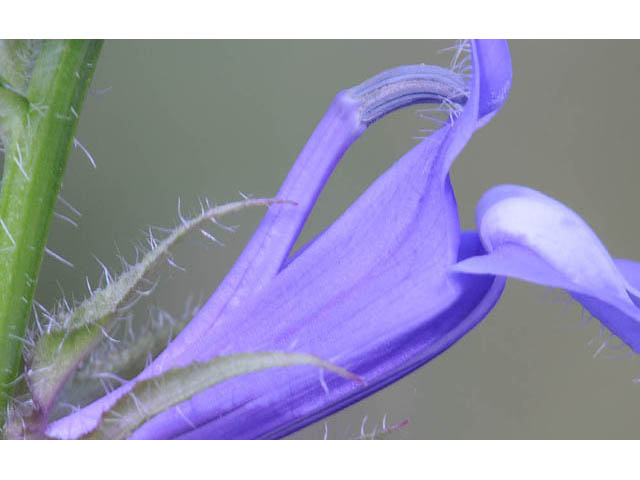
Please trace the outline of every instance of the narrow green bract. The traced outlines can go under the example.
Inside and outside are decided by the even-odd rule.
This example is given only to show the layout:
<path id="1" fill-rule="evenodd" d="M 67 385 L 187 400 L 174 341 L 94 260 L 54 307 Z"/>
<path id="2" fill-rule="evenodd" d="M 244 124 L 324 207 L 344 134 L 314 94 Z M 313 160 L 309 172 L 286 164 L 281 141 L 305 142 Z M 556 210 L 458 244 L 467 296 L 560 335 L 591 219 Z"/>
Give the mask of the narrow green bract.
<path id="1" fill-rule="evenodd" d="M 312 355 L 274 352 L 249 354 L 237 354 L 219 357 L 203 363 L 195 362 L 185 367 L 172 369 L 161 375 L 137 382 L 134 388 L 110 409 L 104 413 L 97 428 L 86 436 L 87 439 L 125 439 L 137 428 L 156 415 L 191 398 L 195 394 L 231 378 L 265 369 L 277 367 L 289 367 L 299 365 L 312 365 L 331 371 L 351 380 L 362 382 L 358 377 L 341 368 Z"/>

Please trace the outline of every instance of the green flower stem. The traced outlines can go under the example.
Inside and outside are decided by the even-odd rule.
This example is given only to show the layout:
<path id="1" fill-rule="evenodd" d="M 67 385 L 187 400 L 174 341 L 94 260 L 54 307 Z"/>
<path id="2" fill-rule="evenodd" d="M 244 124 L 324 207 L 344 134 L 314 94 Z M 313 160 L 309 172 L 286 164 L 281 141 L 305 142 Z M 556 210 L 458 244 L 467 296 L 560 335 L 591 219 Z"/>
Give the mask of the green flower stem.
<path id="1" fill-rule="evenodd" d="M 5 150 L 4 170 L 0 200 L 0 416 L 4 412 L 7 398 L 12 392 L 12 382 L 17 378 L 21 363 L 21 354 L 33 298 L 55 204 L 80 111 L 94 72 L 103 41 L 88 40 L 44 41 L 32 72 L 26 94 L 26 103 L 19 118 L 14 116 L 4 134 Z"/>
<path id="2" fill-rule="evenodd" d="M 4 78 L 0 76 L 0 139 L 5 143 L 15 129 L 20 129 L 24 119 L 28 111 L 28 100 L 24 97 L 12 89 L 10 85 Z"/>

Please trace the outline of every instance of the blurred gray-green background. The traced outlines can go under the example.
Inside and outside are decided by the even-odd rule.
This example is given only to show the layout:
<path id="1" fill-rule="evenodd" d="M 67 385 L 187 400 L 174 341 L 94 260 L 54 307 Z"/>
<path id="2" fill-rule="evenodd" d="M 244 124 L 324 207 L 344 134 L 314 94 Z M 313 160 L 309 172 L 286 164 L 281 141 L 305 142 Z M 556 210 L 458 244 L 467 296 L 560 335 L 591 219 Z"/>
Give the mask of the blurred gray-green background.
<path id="1" fill-rule="evenodd" d="M 49 307 L 60 297 L 60 286 L 68 297 L 83 298 L 86 293 L 85 274 L 95 286 L 101 271 L 92 254 L 117 271 L 116 249 L 133 261 L 133 247 L 147 225 L 171 226 L 176 222 L 178 196 L 186 213 L 196 208 L 199 196 L 221 203 L 239 199 L 238 191 L 258 196 L 272 196 L 335 94 L 384 69 L 407 63 L 449 64 L 449 54 L 436 52 L 453 42 L 417 41 L 107 41 L 92 86 L 111 92 L 87 98 L 77 136 L 97 160 L 95 171 L 79 149 L 72 151 L 61 195 L 83 213 L 78 230 L 57 219 L 52 226 L 49 247 L 75 264 L 74 270 L 46 257 L 36 298 Z M 640 386 L 632 382 L 640 373 L 638 360 L 593 358 L 598 345 L 587 344 L 599 332 L 596 325 L 580 328 L 580 308 L 561 305 L 554 296 L 543 298 L 543 288 L 510 280 L 502 300 L 489 317 L 451 349 L 410 376 L 374 396 L 328 419 L 328 438 L 358 437 L 364 416 L 368 432 L 386 416 L 389 424 L 409 418 L 410 424 L 395 438 L 636 438 L 640 433 Z M 488 127 L 477 133 L 453 167 L 453 180 L 464 228 L 474 228 L 474 206 L 484 191 L 498 183 L 520 183 L 542 190 L 574 208 L 592 225 L 614 256 L 640 259 L 640 223 L 638 219 L 640 164 L 637 155 L 640 67 L 640 43 L 612 41 L 511 41 L 514 72 L 513 87 L 506 106 Z M 415 143 L 414 136 L 429 126 L 408 108 L 376 124 L 352 147 L 332 177 L 300 239 L 306 242 L 338 216 L 372 181 Z M 235 236 L 218 232 L 227 245 L 222 249 L 195 235 L 180 248 L 175 260 L 188 268 L 187 274 L 168 269 L 152 303 L 177 314 L 190 294 L 206 298 L 227 272 L 264 213 L 251 210 L 226 221 L 241 226 Z M 324 426 L 322 421 L 293 436 L 297 438 L 323 438 Z M 58 205 L 57 212 L 68 214 L 64 206 Z"/>

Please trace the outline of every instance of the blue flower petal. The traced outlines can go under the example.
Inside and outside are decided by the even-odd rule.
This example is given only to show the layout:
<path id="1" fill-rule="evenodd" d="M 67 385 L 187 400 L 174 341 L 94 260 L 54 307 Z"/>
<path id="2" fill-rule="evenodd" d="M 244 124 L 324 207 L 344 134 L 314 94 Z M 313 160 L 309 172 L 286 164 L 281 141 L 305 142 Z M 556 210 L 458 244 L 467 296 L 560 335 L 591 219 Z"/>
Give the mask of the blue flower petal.
<path id="1" fill-rule="evenodd" d="M 217 342 L 222 346 L 226 340 L 235 343 L 229 351 L 244 351 L 249 345 L 276 345 L 276 349 L 314 352 L 356 373 L 367 381 L 365 387 L 313 368 L 296 367 L 281 371 L 267 371 L 232 380 L 209 392 L 202 393 L 176 411 L 158 416 L 138 431 L 134 438 L 174 437 L 181 429 L 183 438 L 271 438 L 283 436 L 373 393 L 422 365 L 448 347 L 477 324 L 491 309 L 503 290 L 503 281 L 491 276 L 477 277 L 457 275 L 447 281 L 427 279 L 431 272 L 427 267 L 417 276 L 404 264 L 382 263 L 374 267 L 371 278 L 360 279 L 336 297 L 324 297 L 323 275 L 305 285 L 310 290 L 318 289 L 318 296 L 308 295 L 303 305 L 286 295 L 286 288 L 296 281 L 307 282 L 306 277 L 293 272 L 276 285 L 280 300 L 256 305 L 250 323 L 233 335 L 232 327 Z M 476 235 L 463 236 L 462 255 L 472 255 L 483 251 Z M 182 416 L 201 426 L 191 430 Z M 215 410 L 211 405 L 215 397 Z M 419 253 L 414 258 L 421 261 Z"/>
<path id="2" fill-rule="evenodd" d="M 501 185 L 493 188 L 486 193 L 478 204 L 476 219 L 479 235 L 488 254 L 469 258 L 457 264 L 452 270 L 459 272 L 508 276 L 547 286 L 565 289 L 594 316 L 635 351 L 640 353 L 640 313 L 637 288 L 640 284 L 640 264 L 627 260 L 614 260 L 598 237 L 580 216 L 563 204 L 537 191 L 526 187 L 511 185 Z"/>

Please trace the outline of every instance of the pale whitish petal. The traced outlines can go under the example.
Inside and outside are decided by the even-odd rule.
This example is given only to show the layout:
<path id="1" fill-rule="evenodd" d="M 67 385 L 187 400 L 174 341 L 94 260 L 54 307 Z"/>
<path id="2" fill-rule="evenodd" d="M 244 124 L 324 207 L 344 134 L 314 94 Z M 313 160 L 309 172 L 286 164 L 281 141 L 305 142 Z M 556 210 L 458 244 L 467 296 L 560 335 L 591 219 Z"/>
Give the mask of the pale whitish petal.
<path id="1" fill-rule="evenodd" d="M 501 185 L 493 188 L 486 193 L 478 204 L 476 219 L 479 234 L 488 253 L 462 261 L 453 268 L 459 272 L 508 276 L 552 287 L 565 289 L 575 298 L 594 316 L 635 351 L 640 353 L 640 316 L 638 287 L 640 283 L 640 264 L 629 260 L 614 260 L 598 237 L 584 220 L 572 210 L 556 200 L 530 188 L 514 185 Z"/>

